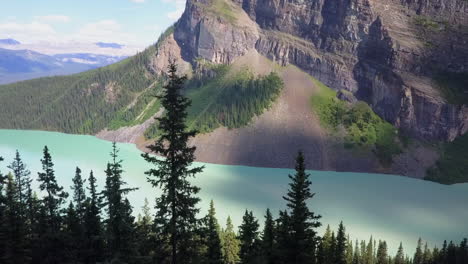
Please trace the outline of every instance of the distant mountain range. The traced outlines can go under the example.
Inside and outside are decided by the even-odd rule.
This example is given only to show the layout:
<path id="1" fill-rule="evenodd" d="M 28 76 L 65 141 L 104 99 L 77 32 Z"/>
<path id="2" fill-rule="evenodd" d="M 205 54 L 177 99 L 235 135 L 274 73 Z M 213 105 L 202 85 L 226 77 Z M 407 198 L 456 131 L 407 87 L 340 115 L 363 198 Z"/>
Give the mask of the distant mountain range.
<path id="1" fill-rule="evenodd" d="M 107 48 L 120 49 L 124 47 L 125 45 L 120 44 L 116 43 L 110 43 L 100 42 L 96 42 L 98 43 L 94 43 L 98 46 L 102 48 Z"/>
<path id="2" fill-rule="evenodd" d="M 9 38 L 5 39 L 0 39 L 0 44 L 7 45 L 17 45 L 22 44 L 19 41 Z"/>
<path id="3" fill-rule="evenodd" d="M 108 65 L 119 61 L 127 57 L 125 56 L 114 56 L 83 53 L 60 54 L 54 55 L 47 55 L 30 50 L 13 50 L 0 48 L 0 84 L 5 84 L 23 80 L 41 77 L 72 74 Z M 20 43 L 13 39 L 1 39 L 0 43 L 6 45 L 16 45 Z"/>

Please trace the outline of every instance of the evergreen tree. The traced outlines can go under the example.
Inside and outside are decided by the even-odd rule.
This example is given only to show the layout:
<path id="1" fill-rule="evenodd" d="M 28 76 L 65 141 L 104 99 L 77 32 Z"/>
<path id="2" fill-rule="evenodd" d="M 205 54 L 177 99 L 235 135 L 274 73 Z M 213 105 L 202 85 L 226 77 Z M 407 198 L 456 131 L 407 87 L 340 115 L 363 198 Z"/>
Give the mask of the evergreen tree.
<path id="1" fill-rule="evenodd" d="M 361 264 L 361 261 L 359 249 L 358 240 L 356 240 L 355 243 L 353 259 L 352 264 Z"/>
<path id="2" fill-rule="evenodd" d="M 84 184 L 85 180 L 82 179 L 81 173 L 81 169 L 78 167 L 76 167 L 75 175 L 73 179 L 72 178 L 73 184 L 74 185 L 70 188 L 74 191 L 73 196 L 73 202 L 74 200 L 77 216 L 80 222 L 84 221 L 83 220 L 84 213 L 85 209 L 84 206 L 86 199 L 85 191 L 84 188 Z"/>
<path id="3" fill-rule="evenodd" d="M 153 248 L 152 241 L 152 237 L 153 233 L 152 228 L 152 222 L 153 220 L 150 211 L 149 203 L 146 197 L 143 204 L 142 211 L 143 215 L 139 215 L 136 226 L 138 241 L 138 252 L 140 256 L 150 256 L 151 252 Z"/>
<path id="4" fill-rule="evenodd" d="M 146 172 L 149 182 L 155 187 L 159 187 L 163 193 L 157 198 L 156 205 L 155 228 L 159 242 L 163 242 L 167 237 L 170 241 L 170 252 L 169 256 L 172 264 L 179 263 L 189 263 L 196 258 L 197 250 L 194 241 L 195 232 L 200 221 L 195 216 L 200 210 L 196 207 L 200 199 L 195 196 L 200 189 L 189 182 L 187 177 L 193 177 L 202 171 L 204 167 L 191 167 L 194 158 L 195 147 L 188 147 L 188 140 L 196 135 L 196 131 L 188 131 L 186 124 L 187 110 L 191 103 L 182 93 L 183 85 L 187 77 L 178 77 L 176 64 L 171 63 L 169 67 L 169 80 L 164 89 L 163 95 L 158 97 L 165 110 L 165 114 L 157 119 L 160 136 L 156 142 L 148 147 L 153 153 L 165 158 L 161 159 L 147 153 L 142 155 L 146 161 L 155 165 L 155 167 Z"/>
<path id="5" fill-rule="evenodd" d="M 365 263 L 368 264 L 374 264 L 374 241 L 372 236 L 371 236 L 366 248 L 366 252 Z"/>
<path id="6" fill-rule="evenodd" d="M 332 233 L 331 229 L 329 225 L 328 224 L 322 239 L 321 240 L 321 251 L 324 252 L 317 255 L 321 258 L 316 260 L 319 261 L 317 262 L 324 264 L 332 264 L 335 258 L 334 245 L 333 246 L 334 243 L 332 237 Z"/>
<path id="7" fill-rule="evenodd" d="M 32 191 L 31 184 L 32 180 L 30 177 L 30 172 L 27 167 L 23 162 L 19 153 L 16 149 L 15 157 L 8 167 L 14 173 L 18 205 L 17 203 L 18 216 L 15 223 L 17 230 L 16 235 L 15 233 L 16 238 L 15 238 L 24 250 L 23 255 L 29 254 L 30 242 L 31 244 L 30 237 L 32 233 L 31 226 L 33 221 L 32 216 L 33 212 L 31 207 Z"/>
<path id="8" fill-rule="evenodd" d="M 423 255 L 423 259 L 422 263 L 425 264 L 431 264 L 432 262 L 432 253 L 430 249 L 429 250 L 428 245 L 426 241 L 424 248 Z"/>
<path id="9" fill-rule="evenodd" d="M 345 227 L 341 221 L 340 223 L 336 239 L 335 258 L 335 264 L 346 264 L 346 247 L 347 243 L 345 231 Z"/>
<path id="10" fill-rule="evenodd" d="M 205 263 L 214 264 L 221 264 L 222 260 L 221 243 L 219 231 L 219 225 L 216 216 L 213 199 L 211 200 L 208 214 L 205 218 L 206 228 L 206 243 L 207 247 L 205 259 Z"/>
<path id="11" fill-rule="evenodd" d="M 85 206 L 84 222 L 85 228 L 85 234 L 86 240 L 84 254 L 85 263 L 94 263 L 99 262 L 104 258 L 102 258 L 104 246 L 104 243 L 102 235 L 102 230 L 101 219 L 100 215 L 101 211 L 99 205 L 99 199 L 97 191 L 96 179 L 94 176 L 93 171 L 91 171 L 88 179 L 89 185 L 88 190 L 90 196 L 86 199 Z"/>
<path id="12" fill-rule="evenodd" d="M 25 210 L 27 207 L 28 201 L 31 197 L 30 196 L 32 193 L 31 188 L 31 184 L 32 180 L 30 177 L 30 172 L 27 167 L 23 162 L 19 153 L 16 149 L 15 157 L 11 164 L 7 168 L 11 169 L 15 177 L 16 186 L 18 197 L 20 218 L 21 224 L 24 228 L 26 220 Z"/>
<path id="13" fill-rule="evenodd" d="M 275 227 L 273 218 L 271 213 L 269 209 L 267 209 L 265 217 L 264 229 L 262 235 L 262 253 L 264 261 L 267 264 L 273 264 L 275 259 L 274 253 L 275 243 Z"/>
<path id="14" fill-rule="evenodd" d="M 259 251 L 259 225 L 258 221 L 254 216 L 252 211 L 246 211 L 243 217 L 243 221 L 239 229 L 239 239 L 241 243 L 240 253 L 241 263 L 243 264 L 254 263 L 258 263 Z"/>
<path id="15" fill-rule="evenodd" d="M 417 246 L 413 259 L 413 264 L 423 264 L 423 256 L 422 245 L 422 241 L 420 237 L 418 240 Z"/>
<path id="16" fill-rule="evenodd" d="M 54 165 L 49 150 L 47 146 L 45 146 L 43 152 L 43 159 L 41 159 L 42 166 L 43 172 L 38 173 L 38 180 L 40 183 L 40 190 L 46 192 L 46 196 L 43 198 L 43 202 L 46 207 L 47 211 L 47 215 L 49 227 L 51 228 L 51 232 L 58 233 L 60 226 L 60 214 L 59 210 L 61 206 L 65 201 L 69 194 L 63 191 L 63 187 L 59 186 L 56 180 L 55 176 Z"/>
<path id="17" fill-rule="evenodd" d="M 389 264 L 388 258 L 388 254 L 387 243 L 384 241 L 379 241 L 379 243 L 377 253 L 377 259 L 376 264 Z"/>
<path id="18" fill-rule="evenodd" d="M 287 202 L 287 205 L 291 212 L 290 217 L 290 228 L 292 237 L 287 248 L 291 253 L 287 255 L 294 256 L 289 261 L 292 263 L 301 263 L 303 264 L 315 262 L 315 254 L 317 238 L 315 229 L 321 226 L 320 222 L 318 220 L 322 217 L 309 210 L 306 203 L 309 199 L 313 198 L 315 194 L 311 192 L 310 187 L 312 183 L 309 179 L 310 175 L 305 172 L 305 167 L 304 158 L 302 152 L 299 152 L 296 161 L 296 174 L 293 176 L 289 175 L 289 177 L 293 182 L 289 184 L 290 188 L 287 194 L 284 198 Z"/>
<path id="19" fill-rule="evenodd" d="M 240 242 L 237 238 L 235 233 L 234 232 L 234 228 L 230 217 L 227 217 L 226 229 L 221 232 L 221 239 L 222 249 L 223 263 L 228 264 L 236 264 L 240 262 L 239 252 L 240 250 Z"/>
<path id="20" fill-rule="evenodd" d="M 105 203 L 104 204 L 107 208 L 106 231 L 108 252 L 109 256 L 118 259 L 125 259 L 133 256 L 124 253 L 126 253 L 133 248 L 128 247 L 129 243 L 133 245 L 133 218 L 131 215 L 131 207 L 125 197 L 128 192 L 135 190 L 135 188 L 122 188 L 127 184 L 122 179 L 122 160 L 119 159 L 118 155 L 119 149 L 118 151 L 115 141 L 112 145 L 111 157 L 112 161 L 107 164 L 106 175 L 106 183 L 105 188 L 102 194 L 105 199 Z"/>
<path id="21" fill-rule="evenodd" d="M 353 248 L 353 244 L 350 238 L 349 233 L 346 240 L 346 264 L 353 264 L 353 259 L 354 255 Z"/>
<path id="22" fill-rule="evenodd" d="M 78 213 L 74 206 L 73 202 L 70 202 L 68 207 L 66 211 L 66 215 L 64 220 L 65 228 L 65 233 L 66 239 L 65 239 L 67 250 L 67 257 L 68 261 L 80 262 L 82 256 L 80 255 L 82 248 L 80 247 L 83 242 L 83 238 L 82 233 L 83 232 Z"/>
<path id="23" fill-rule="evenodd" d="M 278 263 L 288 263 L 290 259 L 295 257 L 291 255 L 290 256 L 291 252 L 288 247 L 290 243 L 291 238 L 290 221 L 290 217 L 287 211 L 279 211 L 279 216 L 276 222 L 276 234 L 275 238 L 276 242 L 275 252 L 275 256 Z"/>
<path id="24" fill-rule="evenodd" d="M 4 176 L 0 170 L 0 260 L 4 259 L 5 258 L 7 245 L 6 246 L 7 236 L 7 232 L 8 228 L 5 214 L 6 210 L 6 202 L 4 194 L 4 190 L 6 185 L 7 179 L 8 178 Z M 0 162 L 4 160 L 3 159 L 0 155 Z"/>
<path id="25" fill-rule="evenodd" d="M 25 258 L 24 245 L 24 236 L 21 222 L 19 197 L 16 184 L 12 174 L 11 173 L 7 175 L 6 193 L 5 198 L 6 205 L 5 220 L 7 232 L 5 250 L 5 255 L 3 259 L 4 263 L 23 263 L 27 260 Z"/>
<path id="26" fill-rule="evenodd" d="M 403 248 L 402 243 L 400 243 L 397 253 L 394 260 L 394 264 L 405 264 L 405 257 Z"/>
<path id="27" fill-rule="evenodd" d="M 41 160 L 43 171 L 38 173 L 39 189 L 46 193 L 42 200 L 42 202 L 44 211 L 41 212 L 40 227 L 38 231 L 40 235 L 41 248 L 40 252 L 45 255 L 37 256 L 47 263 L 58 263 L 63 262 L 64 255 L 63 254 L 64 246 L 62 234 L 60 230 L 62 219 L 60 212 L 61 212 L 61 207 L 68 195 L 68 193 L 64 192 L 62 187 L 58 185 L 55 176 L 54 165 L 48 147 L 45 145 L 43 152 L 43 157 Z"/>

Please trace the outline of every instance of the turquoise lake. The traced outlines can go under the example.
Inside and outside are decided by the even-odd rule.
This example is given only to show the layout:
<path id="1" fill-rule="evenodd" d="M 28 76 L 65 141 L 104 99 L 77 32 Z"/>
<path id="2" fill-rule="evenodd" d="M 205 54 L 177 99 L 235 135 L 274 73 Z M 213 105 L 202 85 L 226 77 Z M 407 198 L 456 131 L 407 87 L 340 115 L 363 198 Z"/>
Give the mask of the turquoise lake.
<path id="1" fill-rule="evenodd" d="M 406 252 L 412 254 L 419 237 L 428 242 L 430 246 L 442 244 L 443 240 L 453 240 L 458 243 L 464 237 L 468 236 L 468 184 L 460 184 L 448 186 L 400 176 L 375 174 L 314 171 L 310 171 L 312 182 L 312 190 L 317 194 L 308 205 L 323 216 L 324 228 L 329 223 L 335 230 L 342 219 L 352 239 L 368 239 L 371 235 L 378 239 L 385 239 L 389 244 L 391 254 L 395 252 L 401 240 L 404 244 Z M 194 179 L 194 183 L 202 188 L 200 195 L 202 213 L 205 214 L 210 200 L 214 200 L 219 221 L 223 226 L 229 214 L 236 225 L 240 224 L 245 208 L 253 211 L 262 224 L 265 210 L 269 208 L 275 213 L 286 206 L 282 198 L 287 189 L 289 181 L 288 176 L 294 170 L 208 164 L 202 164 L 206 166 L 205 171 Z M 0 165 L 0 170 L 4 173 L 8 171 L 6 167 L 11 161 L 17 148 L 36 179 L 41 166 L 40 161 L 44 145 L 48 146 L 51 151 L 59 185 L 69 188 L 76 166 L 81 168 L 86 177 L 90 170 L 95 171 L 100 189 L 103 185 L 105 164 L 109 159 L 111 143 L 91 136 L 71 135 L 53 132 L 6 130 L 0 130 L 0 155 L 6 159 Z M 136 214 L 139 211 L 146 197 L 153 206 L 154 197 L 159 193 L 147 183 L 144 171 L 150 167 L 140 156 L 141 152 L 132 144 L 118 144 L 125 172 L 124 179 L 130 187 L 140 187 L 129 196 Z"/>

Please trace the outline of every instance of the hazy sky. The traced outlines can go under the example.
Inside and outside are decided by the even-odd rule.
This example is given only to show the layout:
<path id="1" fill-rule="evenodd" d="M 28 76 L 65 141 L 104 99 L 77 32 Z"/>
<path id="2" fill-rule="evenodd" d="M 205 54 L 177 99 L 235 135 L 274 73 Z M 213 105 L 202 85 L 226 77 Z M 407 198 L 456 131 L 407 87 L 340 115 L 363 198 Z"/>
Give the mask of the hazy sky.
<path id="1" fill-rule="evenodd" d="M 178 19 L 183 11 L 185 4 L 185 0 L 10 0 L 1 0 L 0 17 L 0 38 L 13 38 L 27 44 L 55 45 L 60 46 L 71 43 L 115 42 L 135 47 L 145 47 L 156 41 L 160 33 Z"/>

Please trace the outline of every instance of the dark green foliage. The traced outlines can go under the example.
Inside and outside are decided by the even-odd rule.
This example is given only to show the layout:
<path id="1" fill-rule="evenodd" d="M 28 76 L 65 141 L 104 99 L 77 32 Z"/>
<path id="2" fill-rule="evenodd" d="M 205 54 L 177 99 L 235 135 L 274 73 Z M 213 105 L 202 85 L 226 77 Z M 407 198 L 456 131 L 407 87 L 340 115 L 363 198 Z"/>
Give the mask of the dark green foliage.
<path id="1" fill-rule="evenodd" d="M 72 178 L 73 184 L 74 185 L 70 188 L 73 190 L 73 200 L 76 206 L 76 211 L 77 215 L 80 220 L 80 222 L 83 218 L 85 208 L 84 207 L 86 199 L 86 197 L 84 187 L 84 182 L 85 182 L 82 178 L 81 173 L 81 169 L 78 167 L 76 167 L 75 175 L 73 179 Z"/>
<path id="2" fill-rule="evenodd" d="M 312 183 L 309 179 L 310 175 L 305 172 L 305 167 L 304 158 L 302 152 L 299 152 L 296 160 L 296 164 L 295 168 L 296 172 L 295 176 L 288 175 L 292 182 L 289 185 L 287 196 L 283 197 L 287 202 L 287 206 L 290 211 L 289 230 L 290 228 L 291 236 L 290 243 L 286 245 L 280 245 L 290 250 L 288 256 L 294 256 L 294 258 L 290 259 L 288 263 L 315 263 L 315 255 L 318 238 L 315 229 L 321 226 L 321 224 L 318 220 L 322 217 L 316 214 L 308 208 L 307 203 L 308 200 L 313 198 L 315 194 L 311 192 L 311 188 Z"/>
<path id="3" fill-rule="evenodd" d="M 405 264 L 405 258 L 404 251 L 402 243 L 400 243 L 400 245 L 398 249 L 397 253 L 394 260 L 394 264 Z"/>
<path id="4" fill-rule="evenodd" d="M 94 176 L 93 171 L 91 171 L 88 179 L 89 185 L 88 189 L 89 193 L 89 197 L 86 199 L 85 206 L 84 221 L 86 242 L 84 246 L 84 259 L 86 263 L 93 263 L 101 261 L 104 257 L 102 253 L 104 249 L 103 229 L 102 227 L 100 214 L 101 212 L 99 205 L 99 199 L 97 191 L 96 179 Z"/>
<path id="5" fill-rule="evenodd" d="M 246 210 L 246 211 L 243 217 L 243 221 L 239 229 L 239 239 L 241 243 L 240 252 L 240 258 L 242 264 L 251 264 L 258 263 L 260 255 L 260 251 L 259 228 L 259 224 L 257 219 L 253 216 L 253 212 Z"/>
<path id="6" fill-rule="evenodd" d="M 462 73 L 444 72 L 438 74 L 435 78 L 436 83 L 445 98 L 448 102 L 452 104 L 459 105 L 468 104 L 468 72 Z"/>
<path id="7" fill-rule="evenodd" d="M 41 201 L 35 194 L 30 195 L 31 199 L 24 204 L 20 203 L 17 178 L 10 173 L 7 177 L 0 173 L 0 263 L 30 263 L 39 264 L 66 263 L 167 263 L 159 253 L 171 253 L 171 240 L 168 234 L 164 240 L 160 223 L 157 218 L 153 222 L 147 200 L 143 209 L 143 215 L 136 222 L 132 214 L 132 208 L 125 194 L 133 189 L 123 188 L 121 161 L 118 158 L 115 143 L 111 155 L 112 161 L 108 163 L 106 187 L 102 193 L 107 209 L 106 219 L 102 222 L 100 218 L 99 199 L 97 192 L 96 179 L 91 171 L 89 178 L 89 196 L 84 198 L 83 182 L 80 170 L 76 169 L 73 201 L 83 201 L 84 214 L 80 216 L 77 205 L 72 202 L 65 208 L 61 188 L 55 180 L 52 160 L 47 148 L 44 149 L 43 170 L 40 174 L 44 197 Z M 237 240 L 230 217 L 228 219 L 226 229 L 219 232 L 213 202 L 203 226 L 197 225 L 193 227 L 193 238 L 186 244 L 181 245 L 190 247 L 190 256 L 183 251 L 181 263 L 219 263 L 228 264 L 251 263 L 307 263 L 315 261 L 320 264 L 466 264 L 468 260 L 468 239 L 463 239 L 460 244 L 445 241 L 441 250 L 435 247 L 432 251 L 420 238 L 413 260 L 405 255 L 401 244 L 395 257 L 389 257 L 386 241 L 377 242 L 371 237 L 369 241 L 361 241 L 360 249 L 357 241 L 353 251 L 350 239 L 345 237 L 345 228 L 341 222 L 336 235 L 328 226 L 322 240 L 315 236 L 317 250 L 306 252 L 311 258 L 298 260 L 298 253 L 291 245 L 299 247 L 310 241 L 298 235 L 298 219 L 304 209 L 295 197 L 313 197 L 308 189 L 299 186 L 308 186 L 300 156 L 297 161 L 297 173 L 292 179 L 288 196 L 288 202 L 290 211 L 280 211 L 278 219 L 274 219 L 268 209 L 266 213 L 264 230 L 260 239 L 258 230 L 259 224 L 251 211 L 246 211 Z M 26 212 L 26 228 L 22 229 L 21 212 Z M 101 224 L 105 224 L 104 231 Z"/>
<path id="8" fill-rule="evenodd" d="M 423 264 L 424 259 L 423 259 L 422 242 L 421 238 L 419 238 L 417 245 L 417 246 L 413 259 L 413 264 Z"/>
<path id="9" fill-rule="evenodd" d="M 201 190 L 189 182 L 189 177 L 193 177 L 202 171 L 204 167 L 191 167 L 194 160 L 195 147 L 188 146 L 188 140 L 196 134 L 195 130 L 188 131 L 186 124 L 187 109 L 192 102 L 181 93 L 186 78 L 178 76 L 176 65 L 171 63 L 169 67 L 168 82 L 164 87 L 162 95 L 158 97 L 165 110 L 165 115 L 157 119 L 157 124 L 161 135 L 152 145 L 148 146 L 152 153 L 162 156 L 163 160 L 147 153 L 142 155 L 147 162 L 154 164 L 154 168 L 146 172 L 149 182 L 155 187 L 159 187 L 163 193 L 156 199 L 155 231 L 157 244 L 161 246 L 169 241 L 170 253 L 165 246 L 156 249 L 156 254 L 160 262 L 164 263 L 170 258 L 172 263 L 191 263 L 196 257 L 197 253 L 195 239 L 195 231 L 200 222 L 196 215 L 199 211 L 197 205 L 200 199 L 195 196 Z"/>
<path id="10" fill-rule="evenodd" d="M 239 252 L 240 250 L 240 242 L 237 238 L 235 233 L 234 232 L 234 228 L 230 217 L 227 217 L 226 229 L 222 230 L 221 235 L 222 253 L 223 259 L 223 263 L 226 264 L 236 264 L 240 262 Z"/>
<path id="11" fill-rule="evenodd" d="M 379 241 L 378 249 L 376 259 L 377 257 L 376 264 L 389 264 L 389 259 L 387 251 L 387 243 L 384 241 Z M 424 262 L 427 263 L 429 262 Z M 415 262 L 413 263 L 415 264 Z"/>
<path id="12" fill-rule="evenodd" d="M 104 204 L 107 208 L 107 213 L 108 217 L 105 221 L 106 227 L 106 237 L 108 254 L 120 260 L 127 260 L 129 257 L 134 256 L 134 249 L 135 251 L 133 233 L 134 235 L 134 220 L 131 214 L 132 210 L 128 201 L 125 197 L 126 194 L 131 191 L 136 190 L 135 188 L 122 188 L 127 184 L 122 179 L 122 160 L 119 159 L 118 155 L 119 149 L 118 151 L 115 141 L 112 145 L 111 160 L 107 165 L 106 174 L 106 185 L 102 194 L 105 200 Z"/>
<path id="13" fill-rule="evenodd" d="M 159 86 L 159 76 L 156 76 L 150 66 L 151 57 L 155 54 L 162 41 L 173 32 L 173 26 L 161 35 L 156 44 L 137 54 L 118 63 L 101 68 L 69 76 L 47 77 L 0 86 L 0 104 L 2 108 L 0 115 L 1 128 L 22 129 L 35 129 L 59 131 L 68 133 L 93 134 L 107 127 L 114 129 L 123 126 L 141 123 L 157 112 L 158 105 L 153 96 Z"/>
<path id="14" fill-rule="evenodd" d="M 337 233 L 335 251 L 335 258 L 334 264 L 346 264 L 346 249 L 347 241 L 345 233 L 345 228 L 343 224 L 343 222 L 340 222 L 339 228 Z"/>
<path id="15" fill-rule="evenodd" d="M 47 146 L 45 146 L 43 152 L 43 159 L 41 159 L 42 166 L 43 172 L 38 173 L 38 180 L 40 183 L 39 187 L 41 191 L 45 191 L 46 193 L 45 197 L 43 198 L 43 202 L 46 207 L 47 211 L 47 217 L 48 227 L 50 228 L 50 232 L 55 233 L 59 231 L 60 225 L 60 213 L 59 211 L 61 206 L 65 201 L 69 194 L 63 191 L 63 187 L 59 186 L 56 180 L 55 176 L 54 165 L 49 150 Z"/>
<path id="16" fill-rule="evenodd" d="M 205 218 L 205 222 L 206 228 L 205 226 L 206 246 L 206 252 L 205 259 L 204 263 L 211 264 L 219 264 L 223 263 L 222 260 L 221 243 L 219 231 L 219 225 L 217 220 L 213 201 L 211 201 L 209 210 L 208 214 Z"/>
<path id="17" fill-rule="evenodd" d="M 15 154 L 15 158 L 8 167 L 8 168 L 12 170 L 15 179 L 19 202 L 22 206 L 19 207 L 21 217 L 24 218 L 26 213 L 21 210 L 26 207 L 26 205 L 31 198 L 32 191 L 31 188 L 31 183 L 32 181 L 30 177 L 30 172 L 25 165 L 22 160 L 18 150 L 17 150 Z M 21 221 L 25 221 L 23 218 Z"/>
<path id="18" fill-rule="evenodd" d="M 291 240 L 291 233 L 290 228 L 291 222 L 290 217 L 286 211 L 280 211 L 278 219 L 276 221 L 276 233 L 275 238 L 276 242 L 275 251 L 275 255 L 277 262 L 282 264 L 289 263 L 288 261 L 292 258 L 291 253 L 289 247 Z"/>
<path id="19" fill-rule="evenodd" d="M 428 170 L 427 175 L 424 179 L 445 184 L 451 184 L 467 182 L 468 180 L 468 133 L 458 137 L 453 142 L 447 143 L 442 147 L 442 151 L 440 159 L 437 162 L 435 166 Z"/>
<path id="20" fill-rule="evenodd" d="M 37 258 L 44 259 L 48 263 L 64 262 L 64 244 L 60 242 L 63 238 L 60 231 L 62 220 L 60 212 L 61 206 L 65 203 L 65 199 L 68 197 L 68 193 L 64 192 L 62 187 L 57 183 L 55 176 L 54 165 L 47 146 L 45 146 L 43 152 L 43 157 L 41 160 L 43 172 L 38 173 L 39 189 L 46 193 L 42 200 L 43 207 L 41 207 L 41 212 L 39 213 L 38 228 L 39 239 L 42 243 L 39 250 L 42 254 Z"/>
<path id="21" fill-rule="evenodd" d="M 398 136 L 397 130 L 389 123 L 383 120 L 373 112 L 373 111 L 366 103 L 361 101 L 355 104 L 350 105 L 336 98 L 336 92 L 322 84 L 315 81 L 320 90 L 316 95 L 312 96 L 311 101 L 312 106 L 319 117 L 322 125 L 332 130 L 336 130 L 340 125 L 346 129 L 345 143 L 345 147 L 352 148 L 372 148 L 383 165 L 389 166 L 394 155 L 401 153 L 401 147 L 397 140 Z"/>
<path id="22" fill-rule="evenodd" d="M 2 260 L 6 263 L 21 263 L 26 261 L 25 254 L 25 246 L 24 227 L 21 222 L 21 218 L 20 209 L 21 205 L 18 200 L 18 193 L 16 183 L 14 179 L 11 173 L 7 175 L 6 193 L 5 198 L 6 211 L 5 209 L 6 237 L 5 254 Z"/>
<path id="23" fill-rule="evenodd" d="M 281 78 L 275 73 L 256 78 L 253 74 L 247 71 L 243 71 L 236 73 L 231 73 L 230 66 L 224 65 L 214 66 L 212 70 L 215 74 L 214 78 L 202 77 L 193 77 L 186 85 L 186 96 L 192 100 L 193 104 L 188 110 L 187 124 L 190 128 L 195 129 L 203 133 L 210 132 L 221 126 L 229 128 L 237 128 L 245 126 L 251 121 L 254 116 L 259 115 L 272 104 L 279 94 L 283 86 Z M 146 138 L 154 138 L 157 134 L 156 124 L 145 132 Z"/>
<path id="24" fill-rule="evenodd" d="M 150 256 L 152 251 L 154 247 L 152 239 L 153 234 L 152 225 L 153 219 L 151 215 L 148 201 L 145 197 L 144 205 L 142 208 L 142 215 L 139 215 L 136 224 L 136 237 L 138 238 L 137 243 L 137 247 L 138 255 L 141 256 L 146 257 Z"/>
<path id="25" fill-rule="evenodd" d="M 274 220 L 271 213 L 269 209 L 267 209 L 265 217 L 264 230 L 263 228 L 262 239 L 262 254 L 263 262 L 266 264 L 271 264 L 275 263 L 275 255 L 274 257 L 275 250 L 275 225 Z"/>

